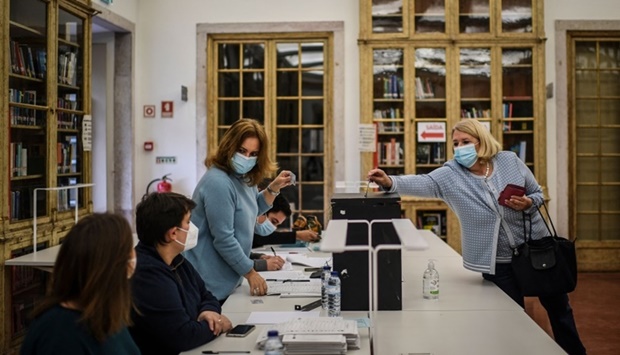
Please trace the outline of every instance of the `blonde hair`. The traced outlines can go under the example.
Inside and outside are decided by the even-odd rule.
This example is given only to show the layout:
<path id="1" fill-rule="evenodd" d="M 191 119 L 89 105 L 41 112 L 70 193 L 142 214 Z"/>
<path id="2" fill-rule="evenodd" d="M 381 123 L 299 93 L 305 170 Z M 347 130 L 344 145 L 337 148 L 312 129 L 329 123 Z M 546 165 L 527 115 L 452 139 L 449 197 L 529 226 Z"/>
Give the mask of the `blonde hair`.
<path id="1" fill-rule="evenodd" d="M 493 136 L 487 128 L 476 119 L 462 119 L 452 128 L 452 134 L 457 131 L 468 134 L 479 141 L 478 158 L 484 162 L 490 161 L 496 154 L 502 150 L 502 146 Z"/>
<path id="2" fill-rule="evenodd" d="M 266 178 L 270 177 L 278 170 L 278 165 L 270 159 L 268 152 L 268 137 L 263 127 L 257 120 L 244 118 L 233 123 L 223 136 L 216 151 L 204 161 L 207 167 L 214 165 L 229 174 L 233 173 L 234 171 L 231 161 L 233 157 L 239 150 L 244 142 L 248 138 L 257 138 L 259 141 L 259 150 L 256 164 L 245 176 L 250 186 L 258 185 Z"/>

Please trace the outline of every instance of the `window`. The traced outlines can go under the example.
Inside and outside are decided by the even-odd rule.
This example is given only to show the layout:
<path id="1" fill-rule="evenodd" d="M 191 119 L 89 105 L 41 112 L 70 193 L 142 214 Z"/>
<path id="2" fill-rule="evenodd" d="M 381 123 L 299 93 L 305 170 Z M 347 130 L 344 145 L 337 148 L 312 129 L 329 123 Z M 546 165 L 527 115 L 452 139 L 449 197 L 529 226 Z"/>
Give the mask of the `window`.
<path id="1" fill-rule="evenodd" d="M 569 70 L 572 77 L 572 97 L 573 106 L 570 123 L 571 142 L 576 142 L 569 152 L 572 156 L 571 177 L 571 190 L 576 192 L 572 198 L 571 220 L 576 221 L 577 236 L 582 240 L 604 241 L 618 240 L 620 226 L 617 222 L 620 215 L 620 143 L 620 74 L 620 37 L 614 37 L 590 35 L 573 37 L 572 46 L 573 59 Z"/>
<path id="2" fill-rule="evenodd" d="M 326 167 L 331 165 L 331 123 L 332 61 L 329 54 L 332 50 L 332 36 L 328 34 L 307 33 L 279 34 L 270 33 L 261 35 L 233 34 L 214 34 L 207 37 L 207 61 L 210 66 L 207 71 L 207 110 L 209 119 L 207 121 L 208 151 L 216 149 L 220 138 L 232 123 L 241 118 L 254 118 L 263 124 L 270 138 L 271 147 L 266 147 L 282 169 L 290 170 L 297 175 L 297 186 L 284 189 L 283 194 L 291 203 L 294 214 L 316 215 L 323 225 L 331 178 Z"/>

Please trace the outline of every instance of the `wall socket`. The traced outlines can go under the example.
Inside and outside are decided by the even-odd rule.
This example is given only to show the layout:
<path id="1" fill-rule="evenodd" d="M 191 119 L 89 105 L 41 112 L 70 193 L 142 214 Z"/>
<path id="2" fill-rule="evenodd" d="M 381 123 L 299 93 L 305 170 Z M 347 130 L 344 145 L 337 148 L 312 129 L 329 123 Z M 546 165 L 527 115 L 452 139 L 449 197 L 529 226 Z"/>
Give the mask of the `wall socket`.
<path id="1" fill-rule="evenodd" d="M 155 158 L 156 160 L 156 164 L 176 164 L 176 157 L 172 156 L 159 156 Z"/>

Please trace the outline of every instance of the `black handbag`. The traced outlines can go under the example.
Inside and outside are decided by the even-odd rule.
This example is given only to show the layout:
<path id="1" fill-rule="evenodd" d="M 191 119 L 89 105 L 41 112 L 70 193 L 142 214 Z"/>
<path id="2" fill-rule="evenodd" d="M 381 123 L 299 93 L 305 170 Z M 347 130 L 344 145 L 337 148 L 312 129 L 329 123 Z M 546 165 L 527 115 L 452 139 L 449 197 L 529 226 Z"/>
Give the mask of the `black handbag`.
<path id="1" fill-rule="evenodd" d="M 514 248 L 511 263 L 513 271 L 521 289 L 523 296 L 544 296 L 568 293 L 573 291 L 576 287 L 577 281 L 577 262 L 574 242 L 558 236 L 545 204 L 543 204 L 552 228 L 553 234 L 541 211 L 537 208 L 548 230 L 550 235 L 537 240 L 531 238 L 531 217 L 529 236 L 526 231 L 525 220 L 525 213 L 523 213 L 525 242 Z"/>

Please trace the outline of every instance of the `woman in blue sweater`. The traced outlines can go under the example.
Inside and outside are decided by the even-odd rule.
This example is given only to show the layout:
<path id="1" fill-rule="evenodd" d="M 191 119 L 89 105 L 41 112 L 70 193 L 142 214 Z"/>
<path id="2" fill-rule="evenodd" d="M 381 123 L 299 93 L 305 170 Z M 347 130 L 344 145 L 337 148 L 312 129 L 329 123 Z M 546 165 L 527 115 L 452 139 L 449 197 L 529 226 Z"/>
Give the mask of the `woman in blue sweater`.
<path id="1" fill-rule="evenodd" d="M 191 210 L 196 206 L 191 199 L 177 193 L 152 193 L 139 203 L 136 210 L 136 226 L 139 242 L 135 249 L 138 261 L 132 284 L 133 298 L 135 309 L 132 313 L 133 325 L 130 329 L 130 333 L 143 354 L 163 355 L 176 354 L 204 344 L 232 328 L 230 320 L 222 314 L 219 302 L 205 287 L 204 283 L 190 262 L 186 260 L 181 253 L 197 245 L 198 231 L 190 221 Z"/>
<path id="2" fill-rule="evenodd" d="M 268 157 L 268 138 L 262 126 L 257 121 L 250 119 L 240 119 L 230 126 L 221 139 L 218 149 L 204 162 L 208 169 L 199 182 L 193 193 L 193 200 L 198 204 L 192 215 L 191 221 L 200 229 L 198 246 L 185 254 L 194 265 L 209 289 L 220 302 L 224 302 L 244 278 L 249 282 L 251 295 L 258 296 L 267 294 L 267 284 L 254 268 L 254 263 L 250 256 L 256 218 L 267 211 L 282 188 L 291 184 L 292 172 L 282 171 L 262 192 L 258 192 L 257 185 L 277 170 L 277 165 Z"/>
<path id="3" fill-rule="evenodd" d="M 458 217 L 461 224 L 462 252 L 464 267 L 470 270 L 480 272 L 484 278 L 494 283 L 523 308 L 524 299 L 510 265 L 512 252 L 511 248 L 524 242 L 523 227 L 524 219 L 522 211 L 531 216 L 532 239 L 538 239 L 546 235 L 547 229 L 536 207 L 542 205 L 544 196 L 541 188 L 530 170 L 513 152 L 501 151 L 501 146 L 484 126 L 477 119 L 465 119 L 456 124 L 452 131 L 454 158 L 428 174 L 416 175 L 389 176 L 379 169 L 372 169 L 367 176 L 386 191 L 417 196 L 439 198 L 445 201 Z M 556 342 L 570 354 L 585 354 L 585 349 L 580 340 L 575 324 L 572 311 L 566 293 L 539 298 L 548 314 Z M 525 196 L 512 196 L 499 205 L 498 197 L 508 183 L 526 187 Z"/>

